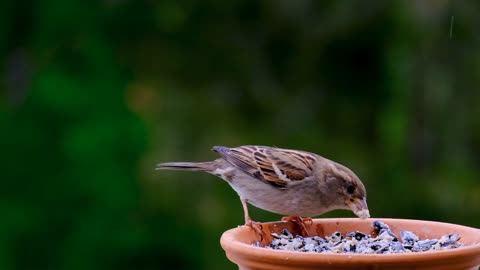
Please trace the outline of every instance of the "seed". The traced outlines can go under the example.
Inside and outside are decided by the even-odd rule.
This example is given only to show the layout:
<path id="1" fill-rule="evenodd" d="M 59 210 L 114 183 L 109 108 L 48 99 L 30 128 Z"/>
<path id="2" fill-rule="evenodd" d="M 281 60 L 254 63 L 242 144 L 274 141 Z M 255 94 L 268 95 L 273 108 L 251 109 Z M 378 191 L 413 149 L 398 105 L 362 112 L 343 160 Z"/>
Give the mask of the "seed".
<path id="1" fill-rule="evenodd" d="M 386 224 L 378 220 L 376 220 L 372 223 L 372 227 L 373 226 L 375 230 L 380 231 L 383 229 L 388 230 L 390 230 L 389 226 Z"/>
<path id="2" fill-rule="evenodd" d="M 319 236 L 307 237 L 298 236 L 294 237 L 288 230 L 284 229 L 279 233 L 272 233 L 273 241 L 264 248 L 283 250 L 291 250 L 303 252 L 309 252 L 324 253 L 329 252 L 333 253 L 378 254 L 384 254 L 414 252 L 420 252 L 434 250 L 451 249 L 460 247 L 461 243 L 457 242 L 462 238 L 459 234 L 451 234 L 445 235 L 437 239 L 430 239 L 420 240 L 416 234 L 410 231 L 401 231 L 400 236 L 401 242 L 398 238 L 390 229 L 388 225 L 377 220 L 372 223 L 372 227 L 376 230 L 376 237 L 357 231 L 348 233 L 343 235 L 339 232 L 335 232 L 330 235 L 323 238 Z M 257 242 L 252 245 L 259 247 L 261 243 Z"/>
<path id="3" fill-rule="evenodd" d="M 404 245 L 408 245 L 408 246 L 412 247 L 415 242 L 419 240 L 418 236 L 412 232 L 410 231 L 401 231 L 400 235 L 402 240 L 404 244 Z"/>
<path id="4" fill-rule="evenodd" d="M 423 251 L 427 251 L 431 249 L 438 241 L 437 239 L 431 239 L 433 240 L 428 239 L 426 240 L 421 240 L 417 242 L 413 245 L 412 251 L 417 252 Z"/>
<path id="5" fill-rule="evenodd" d="M 345 235 L 348 237 L 354 238 L 359 241 L 363 239 L 368 237 L 367 235 L 358 231 L 354 232 L 352 232 Z"/>
<path id="6" fill-rule="evenodd" d="M 441 247 L 445 247 L 456 243 L 462 237 L 458 234 L 448 234 L 450 235 L 445 235 L 440 238 L 438 242 L 439 243 Z"/>

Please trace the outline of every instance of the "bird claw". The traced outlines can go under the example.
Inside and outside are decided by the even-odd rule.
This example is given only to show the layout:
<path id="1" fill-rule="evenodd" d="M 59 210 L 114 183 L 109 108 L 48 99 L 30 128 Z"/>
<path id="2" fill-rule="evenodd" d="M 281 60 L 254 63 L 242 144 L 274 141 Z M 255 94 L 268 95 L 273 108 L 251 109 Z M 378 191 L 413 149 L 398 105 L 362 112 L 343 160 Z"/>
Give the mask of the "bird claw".
<path id="1" fill-rule="evenodd" d="M 262 242 L 264 238 L 265 232 L 263 231 L 263 227 L 261 223 L 259 222 L 257 222 L 250 220 L 244 225 L 250 227 L 251 229 L 255 231 L 260 238 L 259 242 Z"/>
<path id="2" fill-rule="evenodd" d="M 309 226 L 313 224 L 313 219 L 309 217 L 305 218 L 304 218 L 297 216 L 286 216 L 282 218 L 282 221 L 289 221 L 293 222 L 298 225 L 298 226 L 300 230 L 300 234 L 305 237 L 309 236 L 308 229 L 307 231 L 307 226 Z"/>
<path id="3" fill-rule="evenodd" d="M 304 224 L 309 226 L 313 224 L 313 219 L 311 217 L 307 217 L 302 219 Z"/>

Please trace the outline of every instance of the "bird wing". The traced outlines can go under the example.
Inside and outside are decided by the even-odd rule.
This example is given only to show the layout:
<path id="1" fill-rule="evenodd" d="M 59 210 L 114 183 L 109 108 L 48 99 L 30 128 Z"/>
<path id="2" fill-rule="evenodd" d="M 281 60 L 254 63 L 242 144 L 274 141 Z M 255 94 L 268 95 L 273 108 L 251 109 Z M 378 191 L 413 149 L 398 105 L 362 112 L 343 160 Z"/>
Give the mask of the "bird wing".
<path id="1" fill-rule="evenodd" d="M 289 183 L 303 180 L 313 175 L 313 168 L 316 158 L 314 154 L 307 152 L 261 146 L 253 146 L 247 145 L 234 148 L 216 146 L 212 149 L 219 153 L 227 162 L 240 169 L 249 175 L 255 178 L 279 188 L 285 188 Z"/>

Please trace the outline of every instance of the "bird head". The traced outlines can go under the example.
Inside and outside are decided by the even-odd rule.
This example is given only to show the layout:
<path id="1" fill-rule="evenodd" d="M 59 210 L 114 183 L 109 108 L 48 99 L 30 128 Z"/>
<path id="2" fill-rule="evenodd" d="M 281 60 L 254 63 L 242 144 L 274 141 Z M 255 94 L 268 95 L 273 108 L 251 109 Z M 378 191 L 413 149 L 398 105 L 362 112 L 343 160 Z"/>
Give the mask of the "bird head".
<path id="1" fill-rule="evenodd" d="M 337 208 L 346 209 L 350 209 L 359 217 L 363 219 L 370 217 L 370 216 L 366 200 L 366 190 L 364 185 L 360 179 L 348 168 L 340 164 L 330 161 L 327 165 L 324 174 L 326 184 L 332 197 L 333 203 Z"/>

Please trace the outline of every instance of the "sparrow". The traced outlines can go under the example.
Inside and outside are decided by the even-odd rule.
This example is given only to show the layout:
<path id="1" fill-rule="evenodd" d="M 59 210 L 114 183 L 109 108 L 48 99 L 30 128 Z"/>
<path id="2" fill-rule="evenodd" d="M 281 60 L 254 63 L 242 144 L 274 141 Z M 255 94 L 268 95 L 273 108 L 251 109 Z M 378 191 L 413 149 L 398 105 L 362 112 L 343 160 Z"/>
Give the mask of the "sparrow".
<path id="1" fill-rule="evenodd" d="M 359 178 L 348 168 L 338 163 L 313 153 L 302 151 L 263 146 L 246 145 L 233 148 L 221 146 L 215 146 L 211 149 L 219 154 L 220 158 L 207 162 L 171 162 L 158 164 L 156 169 L 201 171 L 220 177 L 232 187 L 240 197 L 244 212 L 245 224 L 258 231 L 260 230 L 258 223 L 253 221 L 248 212 L 247 203 L 265 210 L 287 216 L 282 220 L 291 220 L 304 225 L 309 218 L 304 219 L 301 217 L 308 217 L 317 216 L 336 209 L 349 209 L 359 217 L 364 219 L 370 216 L 366 200 L 366 188 Z"/>

